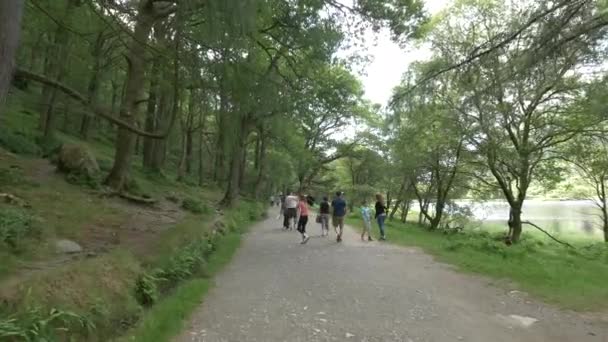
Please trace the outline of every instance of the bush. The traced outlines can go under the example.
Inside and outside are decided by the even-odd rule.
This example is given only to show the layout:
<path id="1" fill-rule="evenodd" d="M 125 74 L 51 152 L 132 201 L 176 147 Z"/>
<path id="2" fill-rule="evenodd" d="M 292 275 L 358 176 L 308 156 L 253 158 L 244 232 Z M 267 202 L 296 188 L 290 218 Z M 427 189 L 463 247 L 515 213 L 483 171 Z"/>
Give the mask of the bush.
<path id="1" fill-rule="evenodd" d="M 113 163 L 114 162 L 110 159 L 105 158 L 102 158 L 98 159 L 98 164 L 101 171 L 108 172 L 112 169 Z"/>
<path id="2" fill-rule="evenodd" d="M 58 154 L 62 145 L 62 141 L 54 137 L 37 137 L 35 140 L 37 145 L 39 148 L 43 157 L 46 158 L 52 158 Z"/>
<path id="3" fill-rule="evenodd" d="M 50 341 L 59 341 L 70 335 L 70 329 L 67 327 L 75 327 L 79 330 L 85 330 L 90 333 L 95 330 L 95 326 L 87 317 L 76 314 L 72 312 L 60 310 L 54 308 L 47 312 L 39 308 L 28 309 L 28 310 L 18 316 L 8 318 L 0 321 L 0 340 Z"/>
<path id="4" fill-rule="evenodd" d="M 0 185 L 5 186 L 10 186 L 21 185 L 26 183 L 23 174 L 20 169 L 11 167 L 12 168 L 0 168 Z"/>
<path id="5" fill-rule="evenodd" d="M 38 145 L 34 142 L 32 138 L 24 135 L 20 133 L 16 133 L 5 128 L 0 128 L 0 146 L 5 148 L 11 152 L 16 154 L 27 155 L 40 155 L 41 151 Z"/>
<path id="6" fill-rule="evenodd" d="M 101 185 L 102 180 L 100 175 L 95 175 L 94 177 L 90 177 L 83 174 L 74 173 L 70 173 L 66 175 L 66 180 L 68 183 L 80 186 L 88 187 L 92 189 L 99 189 Z"/>
<path id="7" fill-rule="evenodd" d="M 210 213 L 210 208 L 208 207 L 200 201 L 196 199 L 192 198 L 185 198 L 182 203 L 182 207 L 183 209 L 191 212 L 197 214 L 206 214 Z"/>
<path id="8" fill-rule="evenodd" d="M 4 208 L 0 208 L 0 241 L 14 249 L 18 248 L 24 239 L 38 234 L 39 232 L 33 227 L 33 218 L 26 210 L 15 208 L 6 207 Z"/>
<path id="9" fill-rule="evenodd" d="M 136 280 L 135 289 L 135 295 L 137 302 L 145 306 L 149 306 L 155 303 L 159 296 L 159 292 L 157 284 L 166 279 L 156 276 L 162 272 L 159 270 L 155 270 L 151 274 L 147 272 L 143 274 Z"/>

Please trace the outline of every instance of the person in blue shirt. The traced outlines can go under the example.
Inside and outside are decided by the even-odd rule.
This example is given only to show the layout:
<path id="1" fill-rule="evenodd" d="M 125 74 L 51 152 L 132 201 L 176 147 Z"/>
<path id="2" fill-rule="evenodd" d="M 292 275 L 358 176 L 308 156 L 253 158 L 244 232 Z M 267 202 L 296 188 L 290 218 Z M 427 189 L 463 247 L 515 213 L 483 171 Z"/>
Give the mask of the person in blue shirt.
<path id="1" fill-rule="evenodd" d="M 364 225 L 363 227 L 363 231 L 361 235 L 361 240 L 365 242 L 365 237 L 367 234 L 367 241 L 373 241 L 373 240 L 370 233 L 371 229 L 371 217 L 372 211 L 368 204 L 366 200 L 364 200 L 360 209 Z"/>
<path id="2" fill-rule="evenodd" d="M 331 206 L 333 211 L 332 214 L 332 222 L 337 235 L 337 242 L 342 242 L 342 236 L 344 228 L 344 219 L 346 215 L 347 211 L 347 206 L 346 202 L 343 198 L 343 192 L 336 192 L 336 198 L 332 201 Z"/>

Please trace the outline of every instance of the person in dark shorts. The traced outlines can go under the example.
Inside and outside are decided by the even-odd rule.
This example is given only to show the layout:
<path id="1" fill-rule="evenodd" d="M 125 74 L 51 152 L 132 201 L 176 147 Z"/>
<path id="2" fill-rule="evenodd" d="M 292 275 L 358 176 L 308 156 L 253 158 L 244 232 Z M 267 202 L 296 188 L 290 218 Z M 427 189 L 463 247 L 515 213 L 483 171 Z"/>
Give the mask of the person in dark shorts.
<path id="1" fill-rule="evenodd" d="M 308 220 L 309 212 L 307 196 L 301 195 L 299 200 L 298 207 L 299 217 L 297 227 L 298 232 L 300 232 L 302 239 L 301 244 L 305 244 L 309 241 L 309 237 L 306 232 L 306 227 Z"/>
<path id="2" fill-rule="evenodd" d="M 333 210 L 332 215 L 332 222 L 337 235 L 337 242 L 342 242 L 342 236 L 344 228 L 344 220 L 347 213 L 347 206 L 346 202 L 343 198 L 343 192 L 336 192 L 336 198 L 332 201 L 331 206 Z"/>
<path id="3" fill-rule="evenodd" d="M 323 197 L 323 199 L 320 205 L 319 213 L 320 217 L 322 232 L 321 236 L 327 236 L 329 232 L 329 223 L 331 215 L 330 214 L 330 205 L 327 197 Z"/>

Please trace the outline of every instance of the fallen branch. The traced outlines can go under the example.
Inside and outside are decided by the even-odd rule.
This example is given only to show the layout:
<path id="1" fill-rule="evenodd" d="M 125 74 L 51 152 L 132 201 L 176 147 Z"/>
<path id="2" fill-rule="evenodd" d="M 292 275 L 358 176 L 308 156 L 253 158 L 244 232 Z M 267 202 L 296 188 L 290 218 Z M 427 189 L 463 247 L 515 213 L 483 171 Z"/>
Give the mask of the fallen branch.
<path id="1" fill-rule="evenodd" d="M 539 230 L 545 234 L 549 237 L 556 242 L 568 247 L 574 249 L 575 247 L 568 243 L 560 240 L 551 235 L 551 234 L 537 225 L 531 222 L 527 221 L 523 221 L 522 224 L 527 224 L 532 226 Z"/>
<path id="2" fill-rule="evenodd" d="M 157 200 L 153 198 L 143 197 L 138 196 L 130 194 L 126 192 L 121 192 L 117 194 L 119 195 L 118 196 L 129 201 L 140 204 L 151 205 L 157 203 Z"/>
<path id="3" fill-rule="evenodd" d="M 12 194 L 6 193 L 0 193 L 0 198 L 4 199 L 4 202 L 8 204 L 16 205 L 25 208 L 29 208 L 32 206 L 29 204 L 24 200 Z"/>
<path id="4" fill-rule="evenodd" d="M 88 99 L 77 91 L 62 83 L 38 74 L 33 73 L 29 71 L 17 68 L 14 73 L 14 77 L 21 78 L 37 82 L 55 88 L 91 109 L 95 115 L 99 116 L 121 127 L 141 136 L 156 139 L 165 139 L 169 134 L 173 126 L 175 120 L 175 116 L 172 117 L 169 125 L 165 132 L 157 133 L 146 132 L 135 127 L 100 108 L 93 106 Z"/>

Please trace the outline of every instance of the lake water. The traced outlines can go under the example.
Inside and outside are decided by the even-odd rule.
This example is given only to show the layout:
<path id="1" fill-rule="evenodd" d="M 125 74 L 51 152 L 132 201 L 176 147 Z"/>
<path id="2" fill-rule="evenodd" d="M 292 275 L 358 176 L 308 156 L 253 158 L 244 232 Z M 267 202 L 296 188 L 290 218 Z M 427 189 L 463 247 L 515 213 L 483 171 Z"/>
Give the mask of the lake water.
<path id="1" fill-rule="evenodd" d="M 597 214 L 601 213 L 592 201 L 578 200 L 559 201 L 525 200 L 522 215 L 522 220 L 527 220 L 555 233 L 581 233 L 588 236 L 602 236 L 601 225 L 601 221 Z M 506 224 L 509 216 L 509 205 L 504 201 L 488 201 L 483 203 L 468 201 L 458 201 L 457 203 L 461 205 L 467 205 L 472 211 L 475 219 L 483 222 L 504 224 L 506 228 Z"/>

